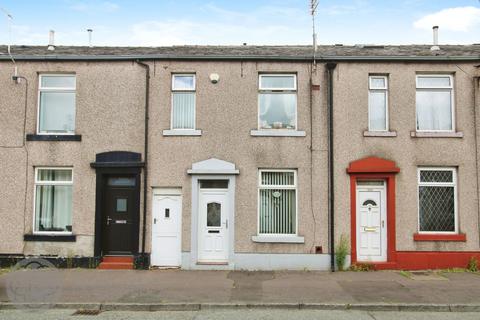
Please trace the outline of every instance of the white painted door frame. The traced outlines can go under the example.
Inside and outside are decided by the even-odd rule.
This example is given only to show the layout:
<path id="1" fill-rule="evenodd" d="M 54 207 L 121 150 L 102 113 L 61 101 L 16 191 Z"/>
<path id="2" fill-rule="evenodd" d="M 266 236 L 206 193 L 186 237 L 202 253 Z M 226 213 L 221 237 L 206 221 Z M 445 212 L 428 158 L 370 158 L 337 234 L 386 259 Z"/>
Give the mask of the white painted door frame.
<path id="1" fill-rule="evenodd" d="M 356 187 L 356 224 L 357 228 L 356 232 L 357 240 L 356 238 L 357 261 L 362 262 L 387 262 L 387 231 L 387 212 L 386 185 L 385 181 L 380 182 L 366 181 L 364 185 L 360 180 Z"/>

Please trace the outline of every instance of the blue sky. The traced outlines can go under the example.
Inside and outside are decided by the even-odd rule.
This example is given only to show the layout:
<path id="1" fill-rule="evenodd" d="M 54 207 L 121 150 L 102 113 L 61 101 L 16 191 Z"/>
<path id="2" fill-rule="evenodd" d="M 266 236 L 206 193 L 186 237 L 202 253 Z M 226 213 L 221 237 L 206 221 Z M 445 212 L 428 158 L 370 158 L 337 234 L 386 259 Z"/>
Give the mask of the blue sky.
<path id="1" fill-rule="evenodd" d="M 0 0 L 0 7 L 9 12 L 14 18 L 11 25 L 12 44 L 46 44 L 48 40 L 48 29 L 56 30 L 56 45 L 84 45 L 88 43 L 87 28 L 93 28 L 93 45 L 117 45 L 144 46 L 200 44 L 271 44 L 311 44 L 311 18 L 308 7 L 309 0 L 245 0 L 241 1 L 199 0 L 168 0 L 146 1 L 124 0 L 95 1 L 91 0 L 46 0 L 36 1 Z M 474 0 L 332 0 L 319 0 L 316 27 L 320 44 L 342 43 L 347 44 L 396 44 L 431 43 L 432 34 L 431 27 L 435 24 L 440 25 L 440 43 L 480 43 L 480 0 Z M 0 21 L 0 44 L 9 43 L 8 20 L 4 14 Z"/>

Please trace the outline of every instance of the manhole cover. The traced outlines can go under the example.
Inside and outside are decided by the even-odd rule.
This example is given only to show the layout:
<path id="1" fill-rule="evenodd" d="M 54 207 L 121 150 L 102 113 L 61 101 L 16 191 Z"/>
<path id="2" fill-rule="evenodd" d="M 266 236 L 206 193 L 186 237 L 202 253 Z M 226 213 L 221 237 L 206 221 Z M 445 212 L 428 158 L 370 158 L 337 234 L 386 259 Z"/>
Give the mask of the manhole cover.
<path id="1" fill-rule="evenodd" d="M 81 315 L 88 316 L 95 316 L 101 313 L 101 311 L 100 310 L 96 310 L 80 309 L 81 310 L 77 310 L 71 315 L 76 316 L 83 316 Z"/>

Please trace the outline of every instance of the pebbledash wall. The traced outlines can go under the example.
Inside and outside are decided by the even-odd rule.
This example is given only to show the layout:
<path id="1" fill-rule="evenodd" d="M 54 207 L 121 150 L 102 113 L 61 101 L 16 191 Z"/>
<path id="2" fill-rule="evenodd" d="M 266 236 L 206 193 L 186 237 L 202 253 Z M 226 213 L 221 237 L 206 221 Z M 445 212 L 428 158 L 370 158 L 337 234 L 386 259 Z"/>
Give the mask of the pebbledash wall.
<path id="1" fill-rule="evenodd" d="M 151 250 L 152 193 L 154 188 L 182 188 L 182 268 L 271 269 L 311 269 L 326 270 L 330 269 L 328 166 L 328 81 L 326 64 L 318 63 L 314 73 L 310 62 L 292 61 L 221 61 L 192 59 L 192 61 L 158 60 L 147 61 L 150 67 L 150 94 L 147 211 L 146 252 Z M 417 268 L 465 266 L 470 256 L 479 256 L 478 149 L 478 114 L 480 102 L 476 77 L 480 76 L 474 62 L 399 62 L 393 61 L 338 61 L 333 73 L 335 241 L 344 233 L 352 242 L 351 177 L 346 171 L 351 163 L 370 156 L 392 161 L 399 170 L 395 175 L 395 217 L 393 234 L 394 250 L 389 253 L 387 268 Z M 25 81 L 18 84 L 11 80 L 13 65 L 5 60 L 0 62 L 0 122 L 2 130 L 0 137 L 0 180 L 3 186 L 0 191 L 0 254 L 6 256 L 25 255 L 94 257 L 95 217 L 95 171 L 90 166 L 98 153 L 123 150 L 143 154 L 145 92 L 145 70 L 133 61 L 17 61 L 18 73 L 28 79 L 27 112 L 24 116 Z M 194 164 L 213 158 L 232 163 L 239 172 L 235 179 L 234 232 L 233 257 L 228 266 L 203 266 L 192 263 L 192 253 L 195 249 L 192 239 L 192 175 L 187 174 Z M 446 166 L 458 168 L 458 210 L 459 232 L 465 235 L 465 241 L 415 241 L 414 236 L 418 231 L 417 170 L 418 166 Z M 24 241 L 24 236 L 32 233 L 33 220 L 34 170 L 36 166 L 73 166 L 73 230 L 76 240 L 72 242 Z M 258 212 L 258 169 L 296 169 L 298 173 L 298 235 L 305 240 L 299 243 L 256 243 Z M 76 74 L 76 134 L 81 135 L 81 141 L 24 141 L 25 135 L 36 131 L 38 91 L 38 75 L 43 72 L 67 72 Z M 455 126 L 460 138 L 428 138 L 412 137 L 415 127 L 415 77 L 418 72 L 454 74 Z M 297 130 L 306 132 L 299 136 L 253 136 L 250 132 L 258 127 L 258 74 L 267 72 L 297 74 Z M 201 131 L 201 136 L 168 136 L 163 131 L 170 129 L 171 109 L 171 73 L 196 73 L 196 128 Z M 389 129 L 397 135 L 389 138 L 365 136 L 368 129 L 368 78 L 370 74 L 389 75 Z M 208 77 L 214 72 L 221 77 L 215 85 Z M 425 252 L 435 256 L 427 260 Z"/>
<path id="2" fill-rule="evenodd" d="M 223 268 L 212 266 L 198 266 L 191 262 L 191 249 L 192 176 L 187 173 L 194 163 L 213 158 L 233 163 L 240 172 L 236 177 L 234 243 L 234 255 L 227 268 L 252 269 L 327 269 L 329 265 L 327 217 L 327 168 L 324 109 L 311 107 L 319 104 L 324 97 L 322 91 L 310 92 L 310 63 L 264 62 L 147 62 L 151 67 L 150 96 L 149 174 L 147 198 L 147 216 L 146 253 L 151 249 L 151 207 L 153 187 L 180 187 L 183 201 L 182 242 L 183 268 Z M 13 67 L 10 62 L 1 62 L 2 128 L 2 154 L 2 182 L 10 187 L 1 190 L 2 240 L 0 244 L 0 252 L 5 255 L 31 255 L 73 257 L 94 257 L 96 174 L 90 166 L 97 153 L 121 150 L 143 154 L 145 70 L 133 62 L 24 62 L 18 61 L 18 74 L 28 79 L 28 93 L 25 134 L 34 134 L 36 130 L 39 73 L 74 73 L 77 81 L 75 135 L 81 135 L 81 141 L 26 141 L 24 148 L 23 119 L 25 80 L 17 84 L 11 80 Z M 296 169 L 298 174 L 298 233 L 304 240 L 299 243 L 258 243 L 251 240 L 257 233 L 258 172 L 260 168 L 275 169 Z M 73 167 L 73 233 L 75 240 L 62 241 L 39 238 L 26 240 L 33 230 L 34 167 L 63 167 Z M 258 76 L 260 72 L 291 73 L 297 75 L 297 125 L 300 136 L 276 137 L 259 137 L 250 135 L 258 126 Z M 167 136 L 162 131 L 170 129 L 171 91 L 171 73 L 188 73 L 196 74 L 196 126 L 201 132 L 201 136 Z M 323 75 L 320 69 L 313 77 L 315 83 L 322 85 Z M 221 80 L 213 85 L 208 76 L 212 73 L 219 73 Z M 314 117 L 313 137 L 310 118 L 311 113 Z M 313 254 L 318 247 L 322 248 L 319 254 Z"/>

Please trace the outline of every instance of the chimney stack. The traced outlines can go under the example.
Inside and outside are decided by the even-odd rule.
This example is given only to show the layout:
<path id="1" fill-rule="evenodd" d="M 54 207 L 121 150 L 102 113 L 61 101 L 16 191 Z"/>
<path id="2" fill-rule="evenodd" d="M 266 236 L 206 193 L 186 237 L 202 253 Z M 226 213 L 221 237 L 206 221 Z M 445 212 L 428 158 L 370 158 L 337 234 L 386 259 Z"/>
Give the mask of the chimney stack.
<path id="1" fill-rule="evenodd" d="M 54 36 L 55 32 L 54 30 L 50 30 L 49 33 L 49 41 L 47 49 L 50 50 L 55 50 L 54 40 Z"/>
<path id="2" fill-rule="evenodd" d="M 431 51 L 436 51 L 440 50 L 439 44 L 438 41 L 438 31 L 439 27 L 437 26 L 433 26 L 433 46 L 431 47 Z"/>
<path id="3" fill-rule="evenodd" d="M 88 35 L 88 41 L 90 49 L 92 46 L 93 48 L 92 41 L 92 35 L 93 29 L 87 29 Z"/>

